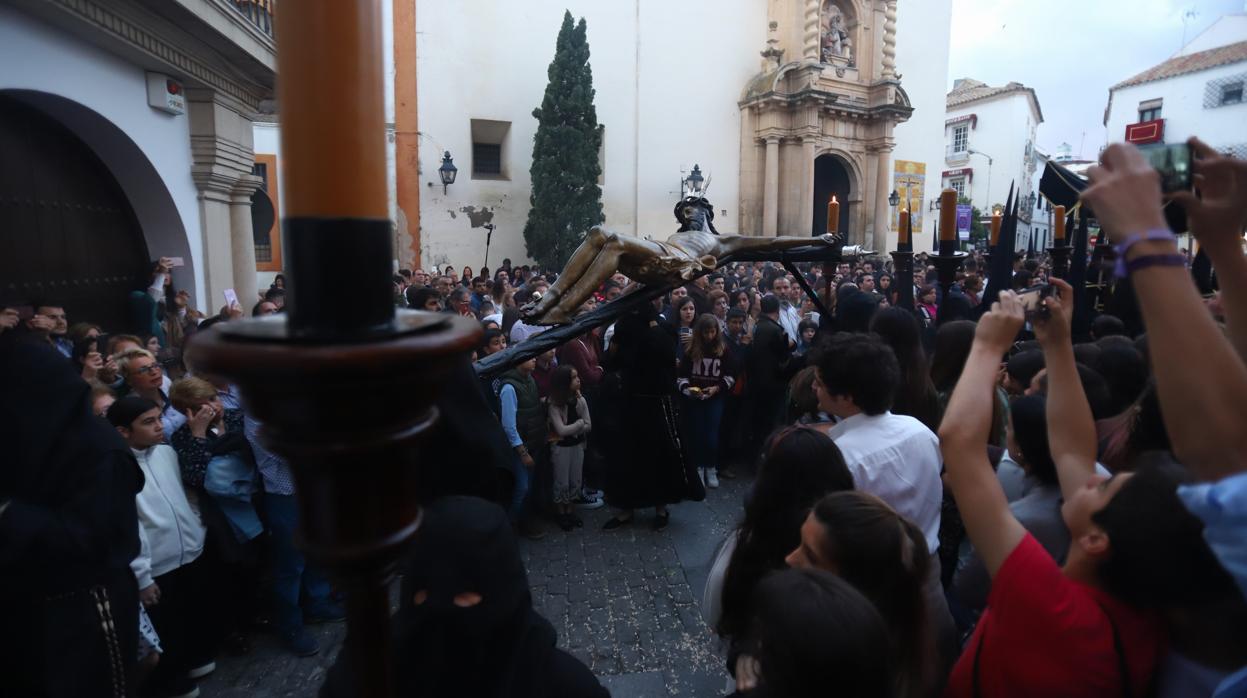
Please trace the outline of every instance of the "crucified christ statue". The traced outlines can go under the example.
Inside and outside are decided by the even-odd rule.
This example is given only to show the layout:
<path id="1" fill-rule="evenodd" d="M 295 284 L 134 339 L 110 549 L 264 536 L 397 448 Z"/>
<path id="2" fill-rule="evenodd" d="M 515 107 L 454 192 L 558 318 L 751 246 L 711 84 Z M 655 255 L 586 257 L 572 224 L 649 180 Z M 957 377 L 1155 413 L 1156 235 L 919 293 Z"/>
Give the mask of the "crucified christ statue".
<path id="1" fill-rule="evenodd" d="M 664 285 L 690 281 L 702 272 L 716 269 L 720 257 L 745 250 L 783 250 L 821 244 L 832 247 L 841 241 L 835 236 L 827 234 L 816 237 L 759 237 L 719 234 L 713 227 L 713 208 L 705 198 L 688 196 L 676 205 L 675 214 L 682 227 L 664 242 L 621 235 L 594 226 L 570 259 L 559 278 L 541 299 L 520 309 L 526 321 L 533 324 L 550 325 L 570 322 L 579 308 L 602 283 L 618 271 L 632 279 L 647 285 Z"/>

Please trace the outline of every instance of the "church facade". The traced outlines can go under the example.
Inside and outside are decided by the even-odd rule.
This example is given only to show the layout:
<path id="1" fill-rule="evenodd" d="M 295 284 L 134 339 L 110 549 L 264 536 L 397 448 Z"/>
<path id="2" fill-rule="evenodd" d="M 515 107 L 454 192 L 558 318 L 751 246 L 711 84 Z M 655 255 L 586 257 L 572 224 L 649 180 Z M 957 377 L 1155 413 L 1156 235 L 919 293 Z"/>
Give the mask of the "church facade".
<path id="1" fill-rule="evenodd" d="M 901 207 L 915 210 L 916 247 L 933 231 L 923 203 L 936 197 L 943 158 L 944 98 L 948 83 L 950 0 L 688 0 L 674 4 L 645 0 L 528 0 L 524 2 L 382 0 L 390 23 L 384 36 L 390 128 L 391 204 L 398 264 L 405 267 L 496 266 L 505 257 L 518 264 L 527 259 L 522 233 L 529 207 L 532 144 L 537 124 L 532 112 L 541 102 L 564 9 L 587 22 L 598 120 L 604 127 L 601 188 L 606 227 L 622 234 L 664 238 L 676 228 L 670 209 L 696 165 L 706 179 L 719 231 L 750 235 L 812 235 L 827 230 L 827 204 L 833 195 L 840 204 L 838 227 L 853 242 L 882 251 L 894 247 L 896 214 Z M 444 187 L 437 172 L 448 153 L 459 171 L 455 182 Z M 257 152 L 277 140 L 273 126 L 256 136 Z M 887 200 L 894 190 L 901 201 L 895 208 Z"/>

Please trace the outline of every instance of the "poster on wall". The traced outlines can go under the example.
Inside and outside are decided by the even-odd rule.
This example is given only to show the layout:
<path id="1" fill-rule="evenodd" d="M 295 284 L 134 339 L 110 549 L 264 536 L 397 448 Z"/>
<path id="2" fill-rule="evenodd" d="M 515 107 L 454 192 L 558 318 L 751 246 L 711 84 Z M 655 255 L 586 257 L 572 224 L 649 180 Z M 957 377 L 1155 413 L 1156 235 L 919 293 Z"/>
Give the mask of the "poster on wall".
<path id="1" fill-rule="evenodd" d="M 965 241 L 970 239 L 972 212 L 972 206 L 968 204 L 957 204 L 956 223 L 959 240 Z"/>
<path id="2" fill-rule="evenodd" d="M 892 218 L 891 226 L 894 231 L 897 227 L 899 220 L 899 212 L 903 209 L 910 211 L 913 230 L 917 233 L 922 231 L 924 206 L 925 163 L 903 160 L 894 160 L 893 189 L 898 193 L 900 204 L 893 209 L 891 214 Z"/>

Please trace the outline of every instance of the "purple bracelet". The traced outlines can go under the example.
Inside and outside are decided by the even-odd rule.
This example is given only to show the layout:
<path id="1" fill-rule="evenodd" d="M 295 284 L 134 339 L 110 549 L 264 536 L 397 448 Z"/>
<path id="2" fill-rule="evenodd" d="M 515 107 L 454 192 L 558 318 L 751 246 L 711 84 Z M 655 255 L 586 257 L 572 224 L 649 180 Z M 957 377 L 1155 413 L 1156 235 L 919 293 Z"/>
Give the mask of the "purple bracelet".
<path id="1" fill-rule="evenodd" d="M 1126 258 L 1128 251 L 1136 244 L 1145 240 L 1167 240 L 1176 242 L 1176 238 L 1171 231 L 1166 228 L 1155 228 L 1139 233 L 1128 234 L 1123 241 L 1114 247 L 1116 257 L 1115 274 L 1117 278 L 1124 278 L 1128 276 L 1129 271 L 1127 267 Z"/>
<path id="2" fill-rule="evenodd" d="M 1168 253 L 1170 254 L 1162 254 L 1146 255 L 1135 258 L 1126 263 L 1127 274 L 1132 274 L 1142 269 L 1155 266 L 1172 267 L 1186 267 L 1186 259 L 1180 254 Z"/>

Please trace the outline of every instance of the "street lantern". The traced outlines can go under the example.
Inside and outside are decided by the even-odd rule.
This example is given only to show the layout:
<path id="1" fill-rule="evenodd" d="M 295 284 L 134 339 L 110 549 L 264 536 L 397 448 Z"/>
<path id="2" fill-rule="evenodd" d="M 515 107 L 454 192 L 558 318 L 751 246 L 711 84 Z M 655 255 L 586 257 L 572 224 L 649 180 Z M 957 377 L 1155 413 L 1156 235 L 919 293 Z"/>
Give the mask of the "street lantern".
<path id="1" fill-rule="evenodd" d="M 899 204 L 900 198 L 898 192 L 895 190 L 893 190 L 888 197 L 888 201 L 891 207 L 895 208 Z"/>
<path id="2" fill-rule="evenodd" d="M 701 197 L 704 193 L 704 186 L 705 180 L 698 164 L 695 164 L 691 173 L 687 178 L 683 180 L 686 193 L 688 196 Z"/>
<path id="3" fill-rule="evenodd" d="M 444 196 L 447 192 L 448 186 L 456 181 L 457 173 L 457 168 L 454 164 L 450 152 L 445 150 L 441 166 L 437 169 L 444 188 Z"/>

